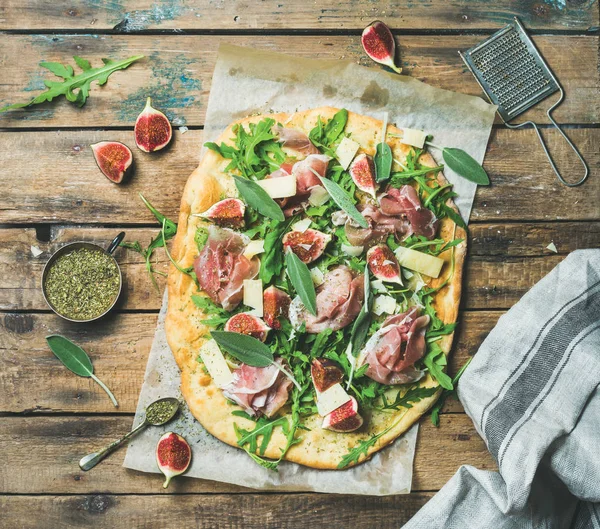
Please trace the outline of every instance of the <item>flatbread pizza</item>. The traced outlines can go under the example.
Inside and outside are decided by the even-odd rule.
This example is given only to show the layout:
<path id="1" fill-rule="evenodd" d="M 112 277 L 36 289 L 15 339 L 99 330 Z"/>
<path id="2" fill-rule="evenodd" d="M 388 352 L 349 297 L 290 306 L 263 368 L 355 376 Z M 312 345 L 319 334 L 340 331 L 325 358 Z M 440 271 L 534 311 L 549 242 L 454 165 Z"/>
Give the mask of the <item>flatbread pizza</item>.
<path id="1" fill-rule="evenodd" d="M 444 388 L 452 388 L 445 369 L 457 319 L 466 246 L 465 227 L 452 200 L 452 188 L 424 145 L 425 134 L 341 109 L 325 107 L 290 114 L 280 113 L 253 116 L 233 122 L 207 149 L 184 189 L 168 280 L 167 340 L 181 371 L 181 391 L 194 417 L 217 439 L 245 450 L 257 463 L 274 470 L 281 459 L 319 469 L 343 469 L 365 461 L 407 431 L 435 402 Z"/>

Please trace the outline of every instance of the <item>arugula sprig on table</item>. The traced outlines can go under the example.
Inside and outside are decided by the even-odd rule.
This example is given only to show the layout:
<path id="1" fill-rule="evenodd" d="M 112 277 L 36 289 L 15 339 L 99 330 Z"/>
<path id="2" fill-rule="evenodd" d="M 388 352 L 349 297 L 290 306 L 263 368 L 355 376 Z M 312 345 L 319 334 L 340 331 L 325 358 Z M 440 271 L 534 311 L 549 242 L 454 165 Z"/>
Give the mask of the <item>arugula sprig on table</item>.
<path id="1" fill-rule="evenodd" d="M 73 57 L 76 65 L 83 71 L 75 76 L 72 66 L 54 62 L 41 62 L 40 66 L 47 69 L 58 77 L 62 77 L 62 81 L 45 80 L 44 84 L 48 89 L 25 103 L 17 103 L 0 108 L 0 113 L 8 110 L 22 108 L 52 100 L 62 95 L 70 102 L 82 107 L 88 98 L 92 82 L 97 81 L 99 85 L 105 84 L 111 74 L 118 70 L 126 69 L 134 62 L 145 57 L 141 55 L 136 55 L 123 60 L 115 60 L 103 58 L 103 66 L 93 68 L 89 61 L 78 56 Z"/>
<path id="2" fill-rule="evenodd" d="M 140 198 L 161 225 L 161 230 L 150 242 L 148 246 L 144 248 L 139 241 L 129 242 L 121 242 L 120 246 L 130 249 L 140 254 L 144 258 L 146 268 L 157 291 L 160 290 L 156 281 L 155 274 L 166 276 L 165 272 L 155 270 L 151 262 L 154 250 L 160 247 L 164 247 L 166 242 L 174 237 L 177 231 L 177 224 L 163 215 L 140 193 Z"/>

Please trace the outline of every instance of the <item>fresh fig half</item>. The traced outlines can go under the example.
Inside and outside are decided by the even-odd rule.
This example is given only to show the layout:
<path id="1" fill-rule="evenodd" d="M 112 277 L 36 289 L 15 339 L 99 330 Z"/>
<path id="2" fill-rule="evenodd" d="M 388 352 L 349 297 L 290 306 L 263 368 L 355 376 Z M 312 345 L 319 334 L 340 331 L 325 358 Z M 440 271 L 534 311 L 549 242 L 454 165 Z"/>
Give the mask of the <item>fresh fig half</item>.
<path id="1" fill-rule="evenodd" d="M 303 232 L 299 231 L 291 231 L 285 234 L 282 240 L 284 252 L 289 248 L 299 257 L 301 261 L 307 264 L 312 262 L 319 258 L 323 253 L 327 244 L 331 241 L 331 235 L 326 234 L 317 230 L 312 229 L 308 229 Z"/>
<path id="2" fill-rule="evenodd" d="M 363 48 L 369 57 L 376 62 L 389 67 L 399 74 L 402 72 L 402 68 L 395 66 L 395 43 L 394 38 L 388 26 L 384 23 L 380 21 L 375 21 L 364 29 L 361 38 Z"/>
<path id="3" fill-rule="evenodd" d="M 225 331 L 234 332 L 251 336 L 263 342 L 266 340 L 270 327 L 260 318 L 251 314 L 245 313 L 240 313 L 231 317 L 226 323 L 224 329 Z"/>
<path id="4" fill-rule="evenodd" d="M 341 382 L 343 378 L 343 372 L 336 362 L 323 358 L 317 358 L 312 361 L 311 368 L 311 377 L 316 391 L 322 393 L 337 383 Z"/>
<path id="5" fill-rule="evenodd" d="M 172 137 L 172 127 L 167 117 L 160 111 L 152 107 L 150 97 L 148 97 L 145 107 L 136 120 L 134 131 L 136 144 L 143 152 L 153 152 L 164 148 L 170 141 Z"/>
<path id="6" fill-rule="evenodd" d="M 208 219 L 221 226 L 236 228 L 240 228 L 244 226 L 244 219 L 245 205 L 240 199 L 234 198 L 227 198 L 216 203 L 200 215 L 202 217 Z"/>
<path id="7" fill-rule="evenodd" d="M 171 479 L 185 472 L 191 461 L 191 448 L 184 438 L 173 432 L 167 432 L 159 440 L 156 449 L 156 459 L 159 468 L 166 478 L 163 487 L 167 488 Z"/>
<path id="8" fill-rule="evenodd" d="M 351 396 L 351 400 L 347 402 L 324 417 L 322 428 L 338 432 L 346 433 L 354 431 L 361 427 L 363 423 L 363 419 L 358 412 L 358 404 L 355 398 Z"/>
<path id="9" fill-rule="evenodd" d="M 376 171 L 374 161 L 371 156 L 364 154 L 359 154 L 350 165 L 349 172 L 358 189 L 376 198 Z"/>
<path id="10" fill-rule="evenodd" d="M 281 329 L 280 317 L 287 318 L 291 301 L 290 297 L 288 294 L 274 286 L 271 286 L 263 292 L 263 316 L 266 323 L 270 328 L 277 329 Z"/>
<path id="11" fill-rule="evenodd" d="M 400 274 L 400 266 L 396 257 L 390 248 L 385 244 L 379 244 L 369 249 L 367 253 L 367 261 L 370 271 L 374 274 L 377 279 L 380 279 L 385 282 L 403 284 Z"/>
<path id="12" fill-rule="evenodd" d="M 133 161 L 132 151 L 124 144 L 114 141 L 103 141 L 90 145 L 96 162 L 102 173 L 111 181 L 118 184 L 122 182 L 127 175 Z"/>

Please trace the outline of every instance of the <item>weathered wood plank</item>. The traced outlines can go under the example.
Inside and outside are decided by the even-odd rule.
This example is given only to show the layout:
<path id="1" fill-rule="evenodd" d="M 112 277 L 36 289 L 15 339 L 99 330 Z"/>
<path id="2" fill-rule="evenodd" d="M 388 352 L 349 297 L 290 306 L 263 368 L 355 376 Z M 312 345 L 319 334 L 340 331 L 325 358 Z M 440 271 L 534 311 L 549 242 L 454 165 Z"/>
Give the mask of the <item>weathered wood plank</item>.
<path id="1" fill-rule="evenodd" d="M 396 529 L 408 521 L 431 497 L 434 493 L 415 493 L 408 495 L 381 497 L 305 494 L 273 494 L 209 495 L 199 497 L 195 495 L 161 496 L 152 495 L 136 496 L 95 495 L 77 496 L 51 496 L 47 497 L 29 496 L 0 497 L 0 506 L 6 526 L 22 529 L 46 529 L 51 526 L 69 529 L 92 526 L 98 529 L 113 529 L 117 527 L 135 527 L 147 529 L 173 529 L 188 528 L 205 529 L 225 526 L 231 529 L 279 529 L 283 527 L 309 527 L 313 529 L 337 527 L 352 527 L 358 529 Z M 31 516 L 31 512 L 44 512 L 44 517 Z"/>
<path id="2" fill-rule="evenodd" d="M 51 314 L 8 313 L 0 315 L 0 412 L 27 413 L 45 412 L 92 413 L 111 413 L 116 411 L 104 392 L 91 380 L 75 376 L 62 367 L 47 347 L 45 336 L 55 333 L 65 335 L 83 347 L 91 355 L 96 373 L 111 389 L 119 401 L 118 413 L 131 413 L 135 411 L 156 326 L 156 314 L 121 314 L 110 317 L 101 323 L 83 327 L 62 320 Z M 456 346 L 451 358 L 450 373 L 455 373 L 477 349 L 502 312 L 461 312 L 459 333 L 456 338 Z M 445 411 L 462 411 L 460 405 L 454 401 L 445 407 Z"/>
<path id="3" fill-rule="evenodd" d="M 126 470 L 121 467 L 124 455 L 123 450 L 113 454 L 92 471 L 85 473 L 80 470 L 77 463 L 83 455 L 103 446 L 131 429 L 132 417 L 4 417 L 0 437 L 0 489 L 5 493 L 29 494 L 43 492 L 47 494 L 75 493 L 79 494 L 98 493 L 124 494 L 129 493 L 234 492 L 244 490 L 231 485 L 194 479 L 174 479 L 167 492 L 162 487 L 161 476 Z M 444 414 L 439 428 L 432 427 L 428 421 L 423 421 L 417 446 L 413 484 L 413 491 L 429 491 L 439 489 L 455 472 L 461 464 L 471 464 L 482 469 L 494 469 L 495 464 L 469 418 L 463 414 Z M 32 480 L 33 469 L 36 476 Z"/>
<path id="4" fill-rule="evenodd" d="M 149 0 L 136 1 L 100 2 L 90 0 L 74 3 L 67 0 L 37 2 L 33 0 L 5 0 L 3 9 L 0 29 L 53 29 L 86 30 L 115 29 L 120 31 L 161 30 L 177 29 L 188 30 L 210 29 L 217 30 L 284 30 L 289 29 L 340 30 L 361 29 L 372 20 L 381 19 L 397 30 L 448 29 L 469 30 L 483 28 L 497 28 L 509 22 L 516 14 L 530 28 L 552 30 L 568 29 L 584 31 L 598 24 L 598 11 L 593 0 L 558 3 L 535 2 L 531 0 L 483 2 L 446 2 L 442 0 L 415 3 L 408 0 L 395 1 L 385 0 L 376 2 L 345 0 L 335 3 L 319 0 L 310 3 L 270 0 L 259 2 L 230 1 L 202 2 L 187 0 L 153 2 Z"/>
<path id="5" fill-rule="evenodd" d="M 471 228 L 471 245 L 467 262 L 462 306 L 466 309 L 505 309 L 513 305 L 524 293 L 563 259 L 565 254 L 577 249 L 598 247 L 600 243 L 600 223 L 596 222 L 488 225 L 473 224 Z M 58 227 L 52 229 L 52 242 L 38 242 L 34 228 L 0 229 L 0 263 L 5 271 L 0 277 L 0 310 L 48 310 L 40 289 L 41 276 L 45 262 L 54 251 L 66 243 L 83 240 L 105 245 L 114 237 L 118 228 L 82 228 Z M 124 291 L 117 306 L 118 310 L 158 310 L 161 306 L 163 277 L 156 276 L 162 291 L 160 293 L 152 285 L 141 256 L 130 250 L 118 249 L 116 255 L 124 274 Z M 158 232 L 158 228 L 127 228 L 127 240 L 140 240 L 145 246 Z M 167 262 L 163 250 L 155 250 L 155 268 L 160 271 L 166 270 Z M 560 256 L 551 252 L 545 248 L 553 240 L 557 246 Z M 41 255 L 34 257 L 31 247 L 42 251 Z"/>
<path id="6" fill-rule="evenodd" d="M 161 211 L 172 218 L 177 218 L 182 190 L 189 175 L 197 165 L 202 142 L 202 130 L 191 130 L 184 134 L 176 132 L 172 146 L 163 152 L 147 154 L 135 149 L 132 132 L 126 131 L 59 131 L 51 133 L 29 132 L 0 133 L 3 148 L 0 154 L 0 165 L 6 178 L 16 175 L 10 183 L 10 192 L 0 193 L 0 223 L 61 223 L 136 224 L 155 221 L 139 199 L 140 191 Z M 600 129 L 573 129 L 568 132 L 588 161 L 592 175 L 584 186 L 567 188 L 559 184 L 532 130 L 493 130 L 484 164 L 494 185 L 479 188 L 475 199 L 471 220 L 489 222 L 539 220 L 596 220 L 600 214 L 597 199 L 600 194 L 600 180 L 596 177 L 600 172 Z M 108 181 L 96 167 L 89 144 L 106 139 L 121 141 L 134 147 L 135 171 L 130 182 L 119 186 Z M 555 131 L 544 131 L 548 137 L 550 146 L 561 167 L 570 162 L 571 171 L 563 173 L 574 180 L 581 172 L 570 149 Z"/>
<path id="7" fill-rule="evenodd" d="M 362 49 L 359 36 L 330 37 L 326 36 L 181 36 L 45 35 L 4 35 L 0 66 L 4 74 L 0 90 L 0 105 L 29 100 L 35 93 L 43 88 L 43 80 L 52 75 L 37 64 L 41 61 L 70 61 L 72 55 L 81 55 L 97 64 L 102 57 L 123 58 L 136 54 L 146 55 L 146 59 L 135 64 L 125 71 L 115 73 L 104 88 L 93 87 L 90 99 L 82 110 L 63 100 L 0 115 L 0 127 L 43 127 L 86 126 L 97 127 L 133 125 L 148 95 L 178 125 L 203 125 L 219 42 L 224 42 L 272 50 L 304 57 L 338 59 L 346 59 L 375 68 L 381 68 L 367 58 Z M 600 74 L 596 67 L 598 59 L 598 36 L 539 36 L 534 39 L 566 90 L 567 97 L 554 116 L 562 123 L 599 123 L 600 107 L 597 96 Z M 484 97 L 480 87 L 464 65 L 456 50 L 467 49 L 481 40 L 482 36 L 404 36 L 399 39 L 401 61 L 406 74 L 439 87 Z M 548 123 L 545 102 L 529 112 L 527 116 L 539 123 Z"/>

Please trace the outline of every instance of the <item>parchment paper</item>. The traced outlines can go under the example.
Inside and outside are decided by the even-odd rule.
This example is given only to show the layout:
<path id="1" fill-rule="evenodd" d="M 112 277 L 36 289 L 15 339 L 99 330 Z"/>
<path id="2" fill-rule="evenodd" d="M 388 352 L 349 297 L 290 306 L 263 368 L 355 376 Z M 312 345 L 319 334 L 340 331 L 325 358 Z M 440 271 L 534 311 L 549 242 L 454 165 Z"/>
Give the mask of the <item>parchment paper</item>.
<path id="1" fill-rule="evenodd" d="M 409 77 L 363 67 L 347 61 L 307 59 L 228 45 L 221 45 L 212 83 L 206 117 L 204 141 L 212 141 L 234 120 L 254 113 L 291 112 L 329 105 L 382 119 L 384 111 L 388 113 L 390 122 L 401 127 L 418 128 L 434 135 L 433 142 L 441 146 L 462 148 L 479 161 L 483 160 L 496 109 L 479 98 L 434 88 Z M 215 480 L 263 490 L 288 490 L 356 494 L 383 495 L 410 493 L 418 424 L 414 426 L 391 446 L 378 453 L 372 460 L 355 468 L 342 471 L 315 470 L 282 461 L 278 473 L 264 469 L 253 462 L 243 451 L 224 444 L 206 432 L 185 407 L 180 417 L 165 427 L 147 429 L 129 444 L 124 467 L 149 472 L 158 472 L 154 452 L 157 440 L 165 431 L 174 431 L 184 436 L 192 446 L 193 460 L 186 476 Z M 167 299 L 165 295 L 151 351 L 134 423 L 139 424 L 146 406 L 156 398 L 179 395 L 180 374 L 166 341 L 164 327 Z M 464 218 L 469 218 L 476 185 L 458 177 L 446 168 L 444 172 L 459 195 L 456 201 Z M 442 162 L 441 153 L 431 151 L 438 162 Z"/>

